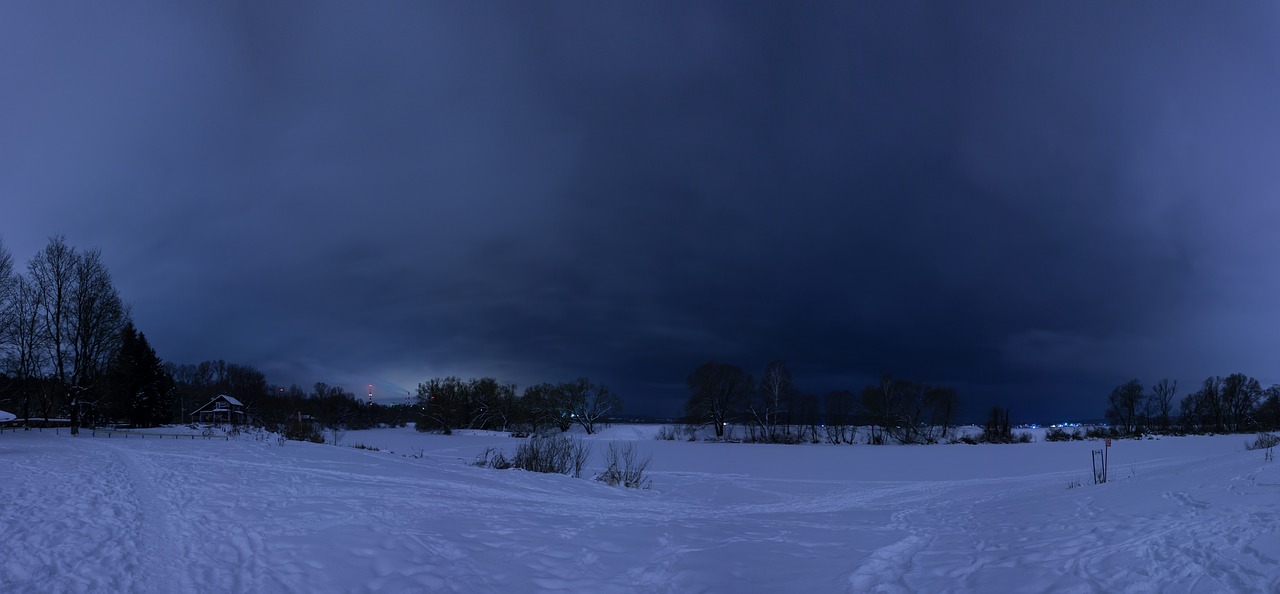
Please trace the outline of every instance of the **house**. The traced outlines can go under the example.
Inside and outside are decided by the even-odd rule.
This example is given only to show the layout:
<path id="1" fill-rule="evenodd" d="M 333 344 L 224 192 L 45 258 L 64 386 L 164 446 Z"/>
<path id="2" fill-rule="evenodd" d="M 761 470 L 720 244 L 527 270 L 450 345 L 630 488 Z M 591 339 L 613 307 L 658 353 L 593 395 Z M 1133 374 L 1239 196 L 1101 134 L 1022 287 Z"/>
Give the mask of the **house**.
<path id="1" fill-rule="evenodd" d="M 213 423 L 231 424 L 236 425 L 245 423 L 244 405 L 235 398 L 224 394 L 216 397 L 208 403 L 191 413 L 192 422 Z"/>

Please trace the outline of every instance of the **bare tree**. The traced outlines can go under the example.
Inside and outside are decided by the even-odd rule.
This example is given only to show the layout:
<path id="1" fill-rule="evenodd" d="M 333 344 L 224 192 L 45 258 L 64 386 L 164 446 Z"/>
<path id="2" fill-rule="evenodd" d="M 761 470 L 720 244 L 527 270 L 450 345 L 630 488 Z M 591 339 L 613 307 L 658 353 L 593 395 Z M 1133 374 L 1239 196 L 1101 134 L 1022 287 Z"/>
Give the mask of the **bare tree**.
<path id="1" fill-rule="evenodd" d="M 686 404 L 686 412 L 691 418 L 713 425 L 716 438 L 723 438 L 728 421 L 739 413 L 751 390 L 751 378 L 738 366 L 709 362 L 698 367 L 686 380 L 692 394 Z"/>
<path id="2" fill-rule="evenodd" d="M 1183 417 L 1188 430 L 1209 431 L 1222 431 L 1225 426 L 1221 394 L 1222 388 L 1222 377 L 1211 376 L 1205 379 L 1200 389 L 1184 398 L 1182 405 Z"/>
<path id="3" fill-rule="evenodd" d="M 932 427 L 925 426 L 925 421 L 930 420 L 926 415 L 929 410 L 929 401 L 926 396 L 933 388 L 918 382 L 894 378 L 887 374 L 882 374 L 879 384 L 865 387 L 861 394 L 864 409 L 869 416 L 873 427 L 869 439 L 871 443 L 879 444 L 884 443 L 887 436 L 903 444 L 912 444 L 926 442 L 936 439 L 932 434 Z"/>
<path id="4" fill-rule="evenodd" d="M 854 392 L 847 390 L 829 392 L 824 401 L 825 413 L 825 431 L 827 441 L 832 444 L 846 443 L 851 445 L 854 441 L 857 427 L 851 427 L 855 402 Z"/>
<path id="5" fill-rule="evenodd" d="M 468 413 L 467 428 L 474 429 L 490 428 L 498 418 L 502 401 L 507 387 L 494 378 L 485 377 L 471 380 L 467 383 L 467 401 Z"/>
<path id="6" fill-rule="evenodd" d="M 0 237 L 0 355 L 4 352 L 11 343 L 10 327 L 13 322 L 12 317 L 12 310 L 17 277 L 14 273 L 12 256 L 5 246 L 2 237 Z"/>
<path id="7" fill-rule="evenodd" d="M 931 413 L 932 417 L 928 426 L 929 432 L 928 442 L 934 443 L 947 438 L 957 409 L 959 405 L 959 399 L 954 388 L 942 386 L 932 386 L 927 389 L 925 394 L 926 406 Z"/>
<path id="8" fill-rule="evenodd" d="M 1181 425 L 1180 429 L 1184 432 L 1195 432 L 1203 429 L 1203 422 L 1206 417 L 1206 410 L 1204 401 L 1201 397 L 1202 389 L 1187 395 L 1180 400 L 1180 413 Z"/>
<path id="9" fill-rule="evenodd" d="M 561 403 L 563 395 L 556 385 L 544 383 L 527 386 L 521 397 L 521 404 L 527 411 L 531 426 L 531 433 L 538 434 L 543 428 L 557 427 L 563 432 L 568 430 L 570 420 L 564 412 L 565 407 Z"/>
<path id="10" fill-rule="evenodd" d="M 1009 419 L 1010 413 L 1008 408 L 993 407 L 990 413 L 988 420 L 984 426 L 981 440 L 988 443 L 1012 443 L 1014 440 Z"/>
<path id="11" fill-rule="evenodd" d="M 95 404 L 103 398 L 104 390 L 99 381 L 120 343 L 122 332 L 129 320 L 128 312 L 102 260 L 100 250 L 92 249 L 82 254 L 76 261 L 71 299 L 72 315 L 70 319 L 72 366 L 72 434 L 77 432 L 80 421 L 81 408 L 87 402 Z"/>
<path id="12" fill-rule="evenodd" d="M 15 276 L 13 270 L 13 261 L 11 255 L 5 247 L 2 238 L 0 238 L 0 362 L 8 362 L 15 347 L 15 340 L 14 335 L 16 286 L 19 277 Z M 7 401 L 14 396 L 6 391 L 0 392 L 0 404 Z"/>
<path id="13" fill-rule="evenodd" d="M 933 440 L 932 427 L 926 425 L 928 405 L 927 395 L 930 389 L 928 385 L 919 382 L 907 380 L 893 380 L 894 400 L 896 404 L 894 423 L 885 429 L 900 443 L 905 444 L 926 443 Z"/>
<path id="14" fill-rule="evenodd" d="M 28 263 L 28 273 L 34 293 L 42 344 L 47 350 L 48 360 L 52 365 L 54 390 L 64 399 L 69 413 L 72 435 L 78 434 L 83 397 L 93 393 L 95 381 L 104 370 L 120 337 L 120 332 L 128 318 L 128 314 L 97 249 L 81 254 L 67 244 L 62 236 L 56 236 Z"/>
<path id="15" fill-rule="evenodd" d="M 785 434 L 790 434 L 790 425 L 783 422 L 790 410 L 794 396 L 794 390 L 791 374 L 783 361 L 775 360 L 767 365 L 755 395 L 749 399 L 746 411 L 748 417 L 753 426 L 753 433 L 758 429 L 762 440 L 775 443 L 784 441 Z"/>
<path id="16" fill-rule="evenodd" d="M 1152 392 L 1148 400 L 1151 405 L 1151 415 L 1152 419 L 1162 431 L 1168 431 L 1170 424 L 1170 414 L 1172 410 L 1173 400 L 1177 390 L 1176 380 L 1172 382 L 1167 379 L 1162 379 L 1151 387 Z"/>
<path id="17" fill-rule="evenodd" d="M 885 427 L 892 423 L 892 414 L 893 404 L 891 400 L 892 393 L 884 389 L 884 382 L 880 385 L 869 385 L 863 388 L 860 394 L 861 403 L 870 429 L 867 443 L 871 445 L 880 445 L 886 443 Z"/>
<path id="18" fill-rule="evenodd" d="M 490 405 L 490 417 L 495 428 L 504 431 L 510 431 L 516 425 L 524 420 L 521 407 L 516 384 L 509 383 L 497 386 L 493 401 Z"/>
<path id="19" fill-rule="evenodd" d="M 795 397 L 795 419 L 799 426 L 799 439 L 819 444 L 821 440 L 818 429 L 821 408 L 819 397 L 813 394 L 802 394 Z"/>
<path id="20" fill-rule="evenodd" d="M 47 352 L 36 288 L 24 277 L 17 275 L 10 307 L 9 339 L 10 347 L 6 360 L 6 369 L 14 376 L 17 392 L 18 413 L 24 420 L 24 426 L 29 428 L 33 409 L 39 406 L 44 397 L 38 381 L 47 360 Z"/>
<path id="21" fill-rule="evenodd" d="M 1142 385 L 1136 378 L 1115 388 L 1109 396 L 1109 407 L 1106 414 L 1107 419 L 1120 431 L 1125 435 L 1132 435 L 1136 432 L 1137 422 L 1137 417 L 1144 395 L 1144 389 Z"/>
<path id="22" fill-rule="evenodd" d="M 467 415 L 466 397 L 466 386 L 459 378 L 451 376 L 446 378 L 433 378 L 418 385 L 417 392 L 417 400 L 423 411 L 423 420 L 418 423 L 417 428 L 420 432 L 438 428 L 445 434 L 451 434 L 453 429 L 461 427 L 464 422 L 459 420 Z"/>
<path id="23" fill-rule="evenodd" d="M 43 344 L 48 350 L 48 358 L 52 366 L 54 389 L 60 396 L 65 396 L 70 402 L 73 429 L 72 434 L 78 434 L 78 407 L 70 394 L 72 364 L 70 320 L 73 314 L 72 295 L 74 288 L 77 254 L 73 248 L 67 245 L 62 235 L 52 238 L 47 246 L 33 257 L 28 266 L 29 276 L 35 290 Z"/>
<path id="24" fill-rule="evenodd" d="M 1264 390 L 1258 411 L 1259 422 L 1267 429 L 1272 431 L 1280 429 L 1280 385 L 1272 385 Z"/>
<path id="25" fill-rule="evenodd" d="M 1222 380 L 1221 396 L 1227 431 L 1241 431 L 1248 430 L 1254 423 L 1254 412 L 1262 395 L 1262 389 L 1258 380 L 1240 373 L 1235 373 Z"/>
<path id="26" fill-rule="evenodd" d="M 587 378 L 580 378 L 562 385 L 570 418 L 590 434 L 594 433 L 596 423 L 605 418 L 622 407 L 622 400 L 605 386 L 591 383 Z"/>

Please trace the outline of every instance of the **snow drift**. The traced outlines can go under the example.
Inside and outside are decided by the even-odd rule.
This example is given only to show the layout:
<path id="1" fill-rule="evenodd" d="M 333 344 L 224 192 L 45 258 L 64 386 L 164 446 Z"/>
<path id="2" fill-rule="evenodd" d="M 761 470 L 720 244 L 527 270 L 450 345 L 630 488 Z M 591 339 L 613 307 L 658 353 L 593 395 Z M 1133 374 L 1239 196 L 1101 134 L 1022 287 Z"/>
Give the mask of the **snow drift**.
<path id="1" fill-rule="evenodd" d="M 564 476 L 476 468 L 466 464 L 487 447 L 514 449 L 515 440 L 495 434 L 436 436 L 405 429 L 350 432 L 344 443 L 372 449 L 254 439 L 210 440 L 131 436 L 125 439 L 5 431 L 0 440 L 0 592 L 723 592 L 1259 592 L 1280 590 L 1280 466 L 1243 447 L 1244 435 L 1114 442 L 1111 483 L 1090 485 L 1089 450 L 1101 442 L 974 446 L 782 446 L 654 441 L 642 429 L 622 426 L 586 440 L 596 445 L 596 466 L 606 440 L 631 437 L 652 460 L 653 489 L 628 490 Z"/>

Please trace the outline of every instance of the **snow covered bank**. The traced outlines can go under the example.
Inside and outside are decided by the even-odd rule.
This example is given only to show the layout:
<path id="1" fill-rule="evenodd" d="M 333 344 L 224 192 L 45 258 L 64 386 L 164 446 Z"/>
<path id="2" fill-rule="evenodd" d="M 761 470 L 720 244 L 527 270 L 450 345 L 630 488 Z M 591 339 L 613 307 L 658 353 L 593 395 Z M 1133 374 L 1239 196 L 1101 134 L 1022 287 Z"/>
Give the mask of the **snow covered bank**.
<path id="1" fill-rule="evenodd" d="M 487 447 L 511 447 L 517 442 L 501 435 L 426 435 L 405 428 L 349 432 L 344 443 L 378 447 L 377 451 L 294 442 L 151 439 L 109 440 L 31 432 L 0 434 L 0 592 L 725 592 L 1259 592 L 1280 590 L 1280 465 L 1243 448 L 1243 435 L 1113 442 L 1111 483 L 1089 485 L 1089 443 L 923 447 L 795 446 L 636 441 L 653 459 L 653 490 L 624 490 L 570 477 L 474 468 L 465 464 Z M 616 427 L 588 440 L 596 443 L 596 466 L 605 440 L 643 436 L 638 428 Z"/>

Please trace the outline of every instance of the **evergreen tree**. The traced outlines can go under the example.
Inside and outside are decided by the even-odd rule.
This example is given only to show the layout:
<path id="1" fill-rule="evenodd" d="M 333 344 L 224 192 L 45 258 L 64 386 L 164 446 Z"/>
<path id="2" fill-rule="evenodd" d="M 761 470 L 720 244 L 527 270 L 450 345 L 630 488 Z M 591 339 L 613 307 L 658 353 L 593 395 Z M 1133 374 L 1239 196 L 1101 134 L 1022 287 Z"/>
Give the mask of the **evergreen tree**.
<path id="1" fill-rule="evenodd" d="M 109 413 L 116 419 L 125 419 L 134 427 L 152 427 L 168 421 L 172 408 L 173 381 L 143 333 L 137 332 L 131 323 L 122 330 L 120 348 L 112 366 L 112 400 Z"/>

